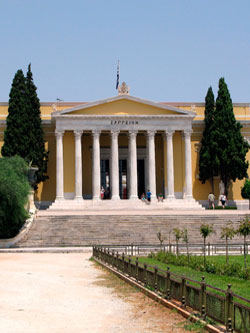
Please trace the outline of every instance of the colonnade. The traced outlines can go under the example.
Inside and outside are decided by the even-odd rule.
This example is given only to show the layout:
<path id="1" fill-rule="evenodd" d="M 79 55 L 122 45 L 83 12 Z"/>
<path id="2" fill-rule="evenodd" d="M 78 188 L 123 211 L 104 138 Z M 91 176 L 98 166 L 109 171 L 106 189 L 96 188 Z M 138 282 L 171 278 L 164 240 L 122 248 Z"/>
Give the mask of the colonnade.
<path id="1" fill-rule="evenodd" d="M 128 166 L 129 178 L 129 199 L 133 200 L 138 199 L 137 186 L 137 149 L 136 140 L 138 131 L 128 130 L 129 142 L 128 146 L 129 160 Z M 119 151 L 118 142 L 119 130 L 110 130 L 111 142 L 111 200 L 119 200 Z M 92 130 L 93 141 L 92 158 L 92 196 L 93 200 L 99 200 L 101 187 L 100 170 L 100 130 Z M 151 192 L 152 201 L 156 199 L 156 173 L 155 150 L 155 130 L 146 131 L 148 174 L 148 187 Z M 63 161 L 63 137 L 64 131 L 56 130 L 56 146 L 57 150 L 56 157 L 56 200 L 64 200 L 64 180 Z M 74 130 L 75 142 L 75 200 L 79 201 L 83 201 L 82 192 L 82 152 L 81 139 L 83 131 L 79 130 Z M 174 185 L 174 166 L 173 143 L 174 130 L 166 130 L 164 133 L 167 145 L 167 189 L 168 187 L 167 200 L 175 200 Z M 185 172 L 186 184 L 185 199 L 192 199 L 192 174 L 191 151 L 191 129 L 183 131 L 185 143 Z"/>

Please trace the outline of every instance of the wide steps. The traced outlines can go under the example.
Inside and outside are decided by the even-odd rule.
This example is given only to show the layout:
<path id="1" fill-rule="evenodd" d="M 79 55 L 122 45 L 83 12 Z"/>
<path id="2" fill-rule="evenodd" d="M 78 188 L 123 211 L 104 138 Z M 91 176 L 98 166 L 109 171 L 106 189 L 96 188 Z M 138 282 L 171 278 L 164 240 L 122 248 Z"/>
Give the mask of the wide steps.
<path id="1" fill-rule="evenodd" d="M 202 241 L 199 230 L 202 223 L 214 224 L 215 233 L 210 236 L 208 241 L 217 243 L 223 242 L 220 238 L 221 227 L 231 220 L 235 224 L 244 217 L 236 215 L 212 215 L 195 215 L 190 214 L 186 215 L 124 215 L 90 215 L 38 216 L 35 220 L 30 230 L 23 240 L 16 244 L 16 247 L 44 247 L 67 246 L 88 246 L 98 244 L 108 244 L 112 245 L 125 244 L 158 244 L 157 232 L 160 231 L 168 244 L 169 238 L 169 232 L 175 228 L 187 228 L 189 235 L 189 243 L 201 243 Z M 240 237 L 234 237 L 234 242 L 240 241 Z M 174 243 L 174 236 L 172 232 L 170 240 Z"/>

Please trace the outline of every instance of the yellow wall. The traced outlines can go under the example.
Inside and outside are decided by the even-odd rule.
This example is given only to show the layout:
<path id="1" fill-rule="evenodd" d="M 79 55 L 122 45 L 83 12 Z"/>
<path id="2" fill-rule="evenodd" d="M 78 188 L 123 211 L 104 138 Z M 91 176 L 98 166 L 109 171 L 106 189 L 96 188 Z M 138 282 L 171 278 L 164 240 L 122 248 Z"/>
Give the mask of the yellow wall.
<path id="1" fill-rule="evenodd" d="M 129 100 L 117 100 L 112 102 L 106 103 L 91 107 L 82 109 L 72 112 L 72 114 L 86 114 L 90 115 L 92 114 L 101 115 L 141 115 L 172 114 L 176 114 L 176 112 L 169 110 L 158 108 L 154 106 L 143 104 Z"/>
<path id="2" fill-rule="evenodd" d="M 140 115 L 161 114 L 174 114 L 175 112 L 156 108 L 152 106 L 138 103 L 133 101 L 125 100 L 121 101 L 117 101 L 80 110 L 74 113 L 95 114 L 122 114 Z M 54 132 L 55 130 L 54 125 L 45 125 L 44 130 L 45 134 L 46 148 L 49 152 L 49 156 L 48 171 L 49 179 L 39 186 L 36 196 L 36 200 L 47 201 L 54 201 L 56 194 L 56 142 Z M 203 128 L 201 124 L 200 128 L 195 125 L 191 139 L 192 149 L 192 164 L 193 194 L 195 199 L 206 200 L 211 188 L 209 181 L 202 185 L 198 178 L 199 170 L 199 151 Z M 73 132 L 66 132 L 63 139 L 64 145 L 64 191 L 68 193 L 74 193 L 75 189 L 75 151 L 74 136 Z M 174 171 L 175 179 L 174 186 L 175 192 L 183 192 L 185 185 L 185 166 L 184 143 L 181 132 L 176 132 L 173 137 L 174 155 Z M 92 194 L 92 136 L 85 132 L 82 137 L 83 187 L 83 195 Z M 156 156 L 156 171 L 157 177 L 156 181 L 157 193 L 163 192 L 163 184 L 167 185 L 166 172 L 167 172 L 166 159 L 166 144 L 160 132 L 155 136 Z M 248 104 L 236 105 L 234 110 L 237 120 L 250 120 L 250 113 Z M 243 181 L 237 181 L 232 184 L 229 195 L 229 199 L 241 200 L 241 188 L 243 185 Z M 52 111 L 52 103 L 42 103 L 41 110 L 43 120 L 50 120 Z M 195 110 L 197 113 L 194 123 L 203 119 L 204 115 L 204 105 L 200 103 L 195 106 Z M 8 107 L 6 103 L 0 103 L 0 121 L 6 119 L 8 112 Z M 110 136 L 102 133 L 100 143 L 102 147 L 110 147 Z M 140 147 L 146 147 L 146 141 L 145 136 L 140 133 L 137 137 L 137 145 Z M 71 108 L 81 103 L 61 103 L 56 107 L 59 110 Z M 128 147 L 128 137 L 125 135 L 119 135 L 119 146 Z M 187 110 L 191 110 L 191 104 L 185 103 L 173 103 L 170 105 Z M 3 144 L 4 133 L 4 126 L 0 124 L 0 151 Z M 218 183 L 219 179 L 215 177 L 215 196 L 218 197 L 219 193 Z M 243 127 L 242 131 L 243 135 L 250 136 L 249 128 Z M 250 161 L 250 151 L 247 155 L 247 160 Z"/>

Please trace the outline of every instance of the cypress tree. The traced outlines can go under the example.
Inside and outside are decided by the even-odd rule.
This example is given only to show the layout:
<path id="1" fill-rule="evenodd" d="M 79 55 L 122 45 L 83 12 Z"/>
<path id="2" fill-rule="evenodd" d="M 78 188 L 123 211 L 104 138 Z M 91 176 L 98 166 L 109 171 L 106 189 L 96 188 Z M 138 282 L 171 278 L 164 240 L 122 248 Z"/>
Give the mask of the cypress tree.
<path id="1" fill-rule="evenodd" d="M 242 126 L 236 120 L 234 115 L 232 102 L 228 88 L 223 77 L 219 81 L 219 86 L 218 95 L 216 101 L 215 123 L 216 125 L 214 138 L 217 144 L 216 149 L 216 154 L 214 158 L 219 160 L 219 174 L 224 184 L 226 195 L 228 195 L 228 191 L 231 181 L 235 181 L 237 178 L 240 179 L 247 177 L 248 161 L 246 161 L 246 155 L 249 149 L 249 145 L 244 139 L 240 131 Z"/>
<path id="2" fill-rule="evenodd" d="M 199 161 L 199 178 L 203 184 L 208 180 L 210 181 L 213 194 L 214 192 L 214 184 L 213 177 L 217 174 L 219 162 L 217 158 L 215 153 L 217 145 L 215 139 L 215 123 L 214 119 L 215 113 L 215 105 L 214 96 L 212 88 L 213 87 L 209 87 L 205 100 L 205 116 L 204 120 L 205 126 L 202 137 Z"/>
<path id="3" fill-rule="evenodd" d="M 14 77 L 11 88 L 9 96 L 9 100 L 8 115 L 6 121 L 7 126 L 4 135 L 4 143 L 1 152 L 3 156 L 9 157 L 13 156 L 18 155 L 24 158 L 28 155 L 29 149 L 29 140 L 27 136 L 29 129 L 29 114 L 28 116 L 29 105 L 27 101 L 27 92 L 26 81 L 22 70 L 18 70 Z"/>
<path id="4" fill-rule="evenodd" d="M 44 133 L 43 132 L 41 119 L 40 106 L 40 102 L 36 91 L 37 89 L 33 81 L 33 76 L 31 70 L 31 64 L 29 64 L 26 78 L 27 96 L 29 108 L 28 110 L 29 118 L 29 145 L 30 149 L 27 158 L 30 162 L 31 160 L 33 165 L 37 166 L 39 169 L 36 174 L 37 178 L 36 184 L 42 181 L 45 181 L 49 177 L 45 174 L 47 173 L 48 153 L 45 149 Z"/>

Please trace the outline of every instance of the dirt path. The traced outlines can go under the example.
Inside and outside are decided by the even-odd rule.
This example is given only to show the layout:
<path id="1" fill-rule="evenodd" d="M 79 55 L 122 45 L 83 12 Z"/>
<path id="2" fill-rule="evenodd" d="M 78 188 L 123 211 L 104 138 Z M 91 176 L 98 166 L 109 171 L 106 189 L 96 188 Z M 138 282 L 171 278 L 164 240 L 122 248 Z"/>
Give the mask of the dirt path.
<path id="1" fill-rule="evenodd" d="M 89 260 L 90 254 L 75 253 L 69 254 L 54 254 L 0 253 L 1 268 L 0 281 L 0 293 L 1 297 L 0 308 L 0 324 L 1 332 L 10 333 L 55 333 L 106 332 L 110 333 L 123 332 L 184 332 L 183 325 L 184 319 L 177 314 L 155 303 L 133 288 L 128 286 L 112 275 Z"/>

